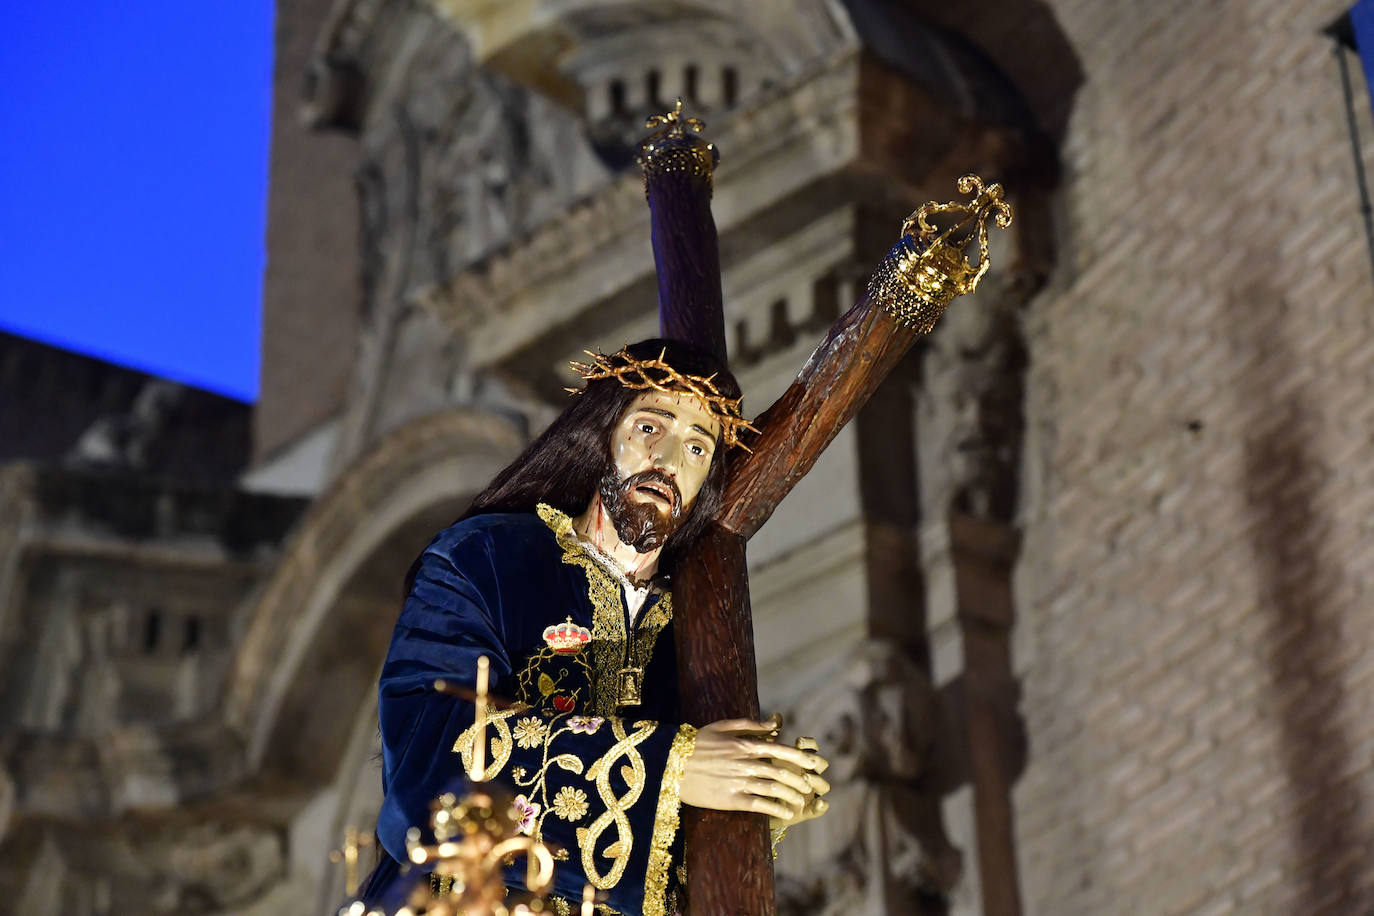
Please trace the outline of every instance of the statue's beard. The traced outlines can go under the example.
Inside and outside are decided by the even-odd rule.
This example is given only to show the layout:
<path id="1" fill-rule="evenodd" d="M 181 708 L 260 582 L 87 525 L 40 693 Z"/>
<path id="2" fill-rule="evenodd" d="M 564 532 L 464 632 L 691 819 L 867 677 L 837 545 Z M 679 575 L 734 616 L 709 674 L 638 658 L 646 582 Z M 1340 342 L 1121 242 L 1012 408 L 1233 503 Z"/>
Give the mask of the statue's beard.
<path id="1" fill-rule="evenodd" d="M 683 503 L 680 492 L 671 478 L 662 472 L 650 469 L 623 478 L 613 463 L 609 463 L 599 485 L 600 498 L 621 541 L 642 554 L 662 547 L 669 537 L 682 526 L 683 519 Z M 657 483 L 672 493 L 671 507 L 651 497 L 643 501 L 630 499 L 636 489 L 648 483 Z"/>

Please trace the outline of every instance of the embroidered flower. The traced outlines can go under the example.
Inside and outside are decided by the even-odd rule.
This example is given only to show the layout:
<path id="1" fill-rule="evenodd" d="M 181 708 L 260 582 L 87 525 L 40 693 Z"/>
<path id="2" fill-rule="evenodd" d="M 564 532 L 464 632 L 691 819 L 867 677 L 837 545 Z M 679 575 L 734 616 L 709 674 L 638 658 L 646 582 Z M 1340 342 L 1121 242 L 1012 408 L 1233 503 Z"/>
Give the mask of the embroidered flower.
<path id="1" fill-rule="evenodd" d="M 517 766 L 512 771 L 512 777 L 517 780 L 522 779 L 528 774 L 525 768 Z"/>
<path id="2" fill-rule="evenodd" d="M 540 805 L 529 801 L 525 795 L 519 795 L 514 798 L 512 809 L 512 816 L 516 822 L 516 826 L 519 831 L 526 835 L 532 834 L 540 809 Z"/>
<path id="3" fill-rule="evenodd" d="M 542 721 L 534 717 L 525 717 L 518 721 L 512 731 L 513 736 L 518 746 L 523 749 L 533 748 L 542 742 L 547 732 L 547 728 Z"/>
<path id="4" fill-rule="evenodd" d="M 571 732 L 585 734 L 595 734 L 605 719 L 598 717 L 574 716 L 569 718 L 568 722 L 568 726 Z"/>
<path id="5" fill-rule="evenodd" d="M 580 789 L 569 786 L 565 786 L 559 789 L 552 802 L 551 807 L 554 813 L 565 820 L 576 821 L 586 816 L 589 809 L 585 792 Z"/>

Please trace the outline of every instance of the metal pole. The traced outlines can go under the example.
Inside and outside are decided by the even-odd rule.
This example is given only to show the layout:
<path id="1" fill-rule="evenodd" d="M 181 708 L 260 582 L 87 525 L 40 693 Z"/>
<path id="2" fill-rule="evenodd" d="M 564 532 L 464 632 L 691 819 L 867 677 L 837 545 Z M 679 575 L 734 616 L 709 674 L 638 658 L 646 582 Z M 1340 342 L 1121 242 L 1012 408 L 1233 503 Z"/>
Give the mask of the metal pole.
<path id="1" fill-rule="evenodd" d="M 1364 224 L 1371 267 L 1371 275 L 1374 276 L 1374 210 L 1371 206 L 1370 194 L 1364 168 L 1358 124 L 1355 113 L 1354 96 L 1347 58 L 1341 43 L 1338 39 L 1333 47 L 1340 71 L 1350 137 L 1360 201 L 1360 210 Z"/>

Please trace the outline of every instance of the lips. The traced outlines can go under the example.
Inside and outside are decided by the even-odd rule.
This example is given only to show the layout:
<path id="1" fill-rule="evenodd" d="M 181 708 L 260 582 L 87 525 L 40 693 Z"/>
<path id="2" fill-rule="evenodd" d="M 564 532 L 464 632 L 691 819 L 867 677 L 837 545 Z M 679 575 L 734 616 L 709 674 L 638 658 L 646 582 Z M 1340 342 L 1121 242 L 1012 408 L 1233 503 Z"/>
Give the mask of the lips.
<path id="1" fill-rule="evenodd" d="M 675 495 L 671 487 L 655 480 L 650 480 L 639 484 L 634 488 L 636 492 L 644 493 L 651 499 L 661 502 L 670 510 L 675 506 Z"/>
<path id="2" fill-rule="evenodd" d="M 642 553 L 658 548 L 676 531 L 682 522 L 683 500 L 672 478 L 659 469 L 649 469 L 623 478 L 612 461 L 599 484 L 599 494 L 622 542 Z"/>

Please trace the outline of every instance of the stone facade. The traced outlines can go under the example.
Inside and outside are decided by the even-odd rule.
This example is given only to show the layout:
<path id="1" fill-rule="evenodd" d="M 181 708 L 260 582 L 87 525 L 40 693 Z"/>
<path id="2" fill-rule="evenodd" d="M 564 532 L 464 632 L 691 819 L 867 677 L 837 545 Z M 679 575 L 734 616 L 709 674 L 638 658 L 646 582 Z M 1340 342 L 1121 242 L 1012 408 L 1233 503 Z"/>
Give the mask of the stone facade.
<path id="1" fill-rule="evenodd" d="M 7 396 L 0 414 L 4 460 L 0 470 L 0 690 L 7 699 L 0 717 L 0 888 L 16 912 L 197 912 L 254 899 L 283 873 L 284 854 L 272 825 L 197 807 L 198 825 L 176 824 L 178 806 L 204 799 L 243 779 L 233 735 L 213 727 L 255 586 L 273 566 L 282 539 L 306 507 L 304 500 L 242 492 L 234 482 L 249 460 L 250 405 L 8 335 L 0 337 L 0 371 Z"/>
<path id="2" fill-rule="evenodd" d="M 16 658 L 0 788 L 1 886 L 31 914 L 324 912 L 341 897 L 343 872 L 326 858 L 348 825 L 368 826 L 379 805 L 374 683 L 411 558 L 561 406 L 569 356 L 651 335 L 656 327 L 648 216 L 630 155 L 638 119 L 682 93 L 723 152 L 714 196 L 732 361 L 754 412 L 779 396 L 832 320 L 852 303 L 914 203 L 948 196 L 966 170 L 1005 181 L 1017 210 L 1016 227 L 995 237 L 994 270 L 905 360 L 749 545 L 762 703 L 820 741 L 834 762 L 834 809 L 788 836 L 778 863 L 780 911 L 791 914 L 1364 913 L 1372 907 L 1374 729 L 1362 722 L 1374 622 L 1362 605 L 1374 572 L 1370 274 L 1356 204 L 1337 72 L 1322 28 L 1342 10 L 1340 2 L 1151 3 L 1009 0 L 967 6 L 937 2 L 490 3 L 483 0 L 281 0 L 263 391 L 256 418 L 255 466 L 216 500 L 150 489 L 133 467 L 101 507 L 83 473 L 27 466 L 0 471 L 0 647 Z M 219 653 L 186 661 L 186 614 L 211 614 L 196 642 Z M 127 666 L 119 652 L 146 646 L 177 632 L 178 646 Z M 149 589 L 163 597 L 156 627 L 120 608 L 150 606 Z M 99 514 L 152 520 L 136 532 Z"/>
<path id="3" fill-rule="evenodd" d="M 0 465 L 22 461 L 90 470 L 137 473 L 194 484 L 215 485 L 231 483 L 250 461 L 251 405 L 11 334 L 0 333 L 0 390 L 5 394 L 0 417 Z"/>

